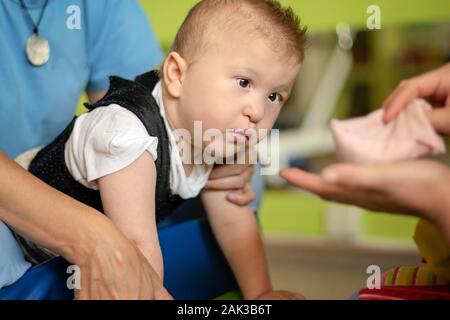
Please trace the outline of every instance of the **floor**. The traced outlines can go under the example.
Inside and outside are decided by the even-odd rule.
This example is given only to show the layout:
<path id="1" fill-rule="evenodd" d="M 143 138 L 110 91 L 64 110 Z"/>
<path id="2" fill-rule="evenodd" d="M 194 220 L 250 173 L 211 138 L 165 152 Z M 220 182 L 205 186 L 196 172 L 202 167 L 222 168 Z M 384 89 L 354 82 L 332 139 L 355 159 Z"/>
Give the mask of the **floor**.
<path id="1" fill-rule="evenodd" d="M 264 240 L 266 248 L 266 253 L 269 263 L 269 268 L 274 288 L 279 289 L 300 292 L 308 299 L 331 299 L 336 300 L 347 299 L 359 290 L 365 287 L 368 278 L 371 274 L 366 273 L 368 266 L 373 265 L 379 266 L 382 272 L 396 266 L 415 266 L 421 264 L 421 259 L 414 247 L 410 245 L 383 245 L 370 243 L 354 245 L 347 243 L 342 243 L 320 239 L 302 239 L 296 238 L 267 236 Z"/>

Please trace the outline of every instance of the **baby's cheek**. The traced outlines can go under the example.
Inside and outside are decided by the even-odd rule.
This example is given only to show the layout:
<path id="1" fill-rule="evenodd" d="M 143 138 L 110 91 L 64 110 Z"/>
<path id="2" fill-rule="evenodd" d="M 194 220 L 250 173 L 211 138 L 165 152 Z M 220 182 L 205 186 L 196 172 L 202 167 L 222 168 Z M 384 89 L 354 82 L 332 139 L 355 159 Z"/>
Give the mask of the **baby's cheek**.
<path id="1" fill-rule="evenodd" d="M 271 130 L 273 127 L 277 118 L 275 118 L 277 117 L 272 115 L 268 115 L 258 124 L 258 128 L 260 129 L 267 130 Z"/>
<path id="2" fill-rule="evenodd" d="M 214 113 L 209 112 L 205 112 L 200 116 L 202 121 L 202 125 L 205 130 L 208 129 L 217 129 L 221 131 L 227 129 L 227 123 L 226 118 L 219 113 L 218 112 Z"/>
<path id="3" fill-rule="evenodd" d="M 206 123 L 210 121 L 209 117 L 205 111 L 200 109 L 195 109 L 191 108 L 187 113 L 183 115 L 184 120 L 187 125 L 194 127 L 194 122 L 201 122 L 202 126 L 203 127 L 204 127 Z M 198 126 L 198 123 L 195 125 Z"/>

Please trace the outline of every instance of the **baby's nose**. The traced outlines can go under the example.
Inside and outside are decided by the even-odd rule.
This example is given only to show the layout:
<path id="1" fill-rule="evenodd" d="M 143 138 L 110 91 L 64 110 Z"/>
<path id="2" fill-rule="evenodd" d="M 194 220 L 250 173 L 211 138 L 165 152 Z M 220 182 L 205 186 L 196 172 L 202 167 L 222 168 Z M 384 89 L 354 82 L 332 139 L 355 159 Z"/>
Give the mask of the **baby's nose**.
<path id="1" fill-rule="evenodd" d="M 254 102 L 250 104 L 244 109 L 244 113 L 249 119 L 252 123 L 257 123 L 262 120 L 263 116 L 264 118 L 264 113 L 265 109 L 263 104 L 258 102 Z"/>

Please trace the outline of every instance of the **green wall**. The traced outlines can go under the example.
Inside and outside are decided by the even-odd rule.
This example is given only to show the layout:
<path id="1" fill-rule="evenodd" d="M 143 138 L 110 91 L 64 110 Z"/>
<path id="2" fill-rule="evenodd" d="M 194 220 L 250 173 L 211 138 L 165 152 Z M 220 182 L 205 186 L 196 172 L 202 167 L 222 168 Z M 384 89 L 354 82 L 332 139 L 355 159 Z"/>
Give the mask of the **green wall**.
<path id="1" fill-rule="evenodd" d="M 291 6 L 309 28 L 310 32 L 333 31 L 337 23 L 346 22 L 357 28 L 365 28 L 368 15 L 366 12 L 368 5 L 377 4 L 381 10 L 382 27 L 392 26 L 402 24 L 420 24 L 450 20 L 450 0 L 444 0 L 340 0 L 336 1 L 326 0 L 280 0 L 282 4 Z M 164 47 L 168 47 L 172 41 L 177 30 L 188 11 L 198 0 L 162 0 L 158 1 L 146 0 L 141 0 L 141 3 L 150 17 L 155 30 Z"/>
<path id="2" fill-rule="evenodd" d="M 326 235 L 326 219 L 325 215 L 328 204 L 320 198 L 310 194 L 296 190 L 288 189 L 282 190 L 266 190 L 263 200 L 261 211 L 259 215 L 262 228 L 265 234 L 278 235 L 298 235 L 312 237 L 320 237 Z M 383 240 L 392 242 L 413 243 L 412 237 L 418 219 L 413 217 L 383 213 L 375 213 L 365 210 L 361 210 L 361 216 L 359 230 L 363 239 L 368 240 Z"/>

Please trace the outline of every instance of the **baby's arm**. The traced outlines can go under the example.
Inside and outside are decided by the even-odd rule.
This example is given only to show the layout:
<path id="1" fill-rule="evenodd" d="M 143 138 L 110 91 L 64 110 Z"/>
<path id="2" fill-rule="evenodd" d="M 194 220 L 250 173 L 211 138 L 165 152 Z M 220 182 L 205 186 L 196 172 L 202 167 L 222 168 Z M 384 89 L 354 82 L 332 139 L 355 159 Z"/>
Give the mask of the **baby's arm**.
<path id="1" fill-rule="evenodd" d="M 161 278 L 163 280 L 163 266 L 162 255 L 159 243 L 155 215 L 155 196 L 156 170 L 154 162 L 151 156 L 148 152 L 144 152 L 140 157 L 131 164 L 123 169 L 98 179 L 98 184 L 105 213 L 117 227 L 129 240 L 134 242 L 151 264 Z"/>
<path id="2" fill-rule="evenodd" d="M 272 290 L 263 246 L 260 235 L 258 224 L 254 213 L 249 206 L 242 207 L 233 204 L 226 200 L 226 191 L 202 191 L 202 198 L 214 234 L 227 259 L 236 278 L 245 299 L 255 299 L 261 295 Z"/>

